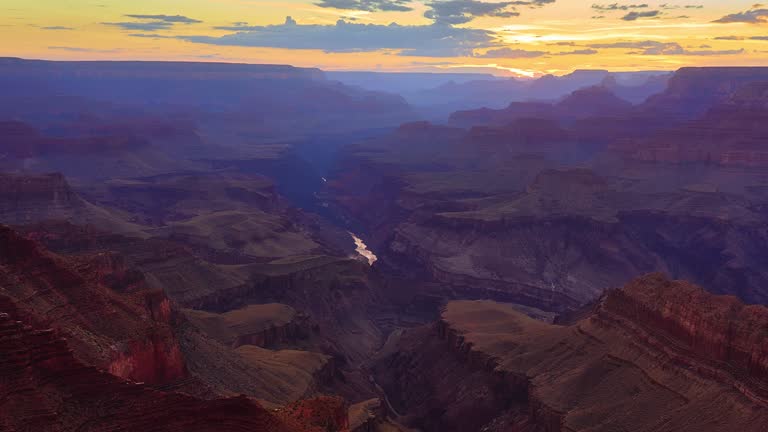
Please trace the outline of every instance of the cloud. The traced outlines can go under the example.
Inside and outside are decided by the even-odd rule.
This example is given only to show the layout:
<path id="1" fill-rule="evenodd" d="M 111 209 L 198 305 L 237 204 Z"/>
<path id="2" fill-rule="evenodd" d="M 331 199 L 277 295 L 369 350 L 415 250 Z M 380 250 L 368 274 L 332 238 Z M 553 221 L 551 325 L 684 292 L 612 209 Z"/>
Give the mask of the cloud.
<path id="1" fill-rule="evenodd" d="M 564 52 L 556 53 L 553 54 L 555 55 L 561 56 L 572 55 L 594 55 L 599 53 L 599 51 L 594 49 L 588 48 L 590 49 L 582 49 Z"/>
<path id="2" fill-rule="evenodd" d="M 157 34 L 134 33 L 133 33 L 128 35 L 128 36 L 133 37 L 143 38 L 162 39 L 177 39 L 173 36 L 169 36 Z"/>
<path id="3" fill-rule="evenodd" d="M 727 15 L 713 22 L 717 23 L 748 23 L 757 24 L 768 23 L 768 9 L 759 8 L 756 8 L 743 12 Z"/>
<path id="4" fill-rule="evenodd" d="M 547 52 L 539 51 L 530 51 L 521 49 L 503 48 L 499 48 L 490 50 L 480 55 L 475 56 L 481 58 L 505 58 L 509 59 L 524 58 L 534 58 L 543 56 L 547 54 Z"/>
<path id="5" fill-rule="evenodd" d="M 41 29 L 46 30 L 73 30 L 75 29 L 71 27 L 61 26 L 49 26 L 45 27 L 40 27 Z"/>
<path id="6" fill-rule="evenodd" d="M 492 47 L 498 44 L 496 35 L 490 31 L 479 29 L 459 28 L 439 23 L 428 25 L 413 25 L 407 26 L 394 23 L 386 25 L 350 23 L 340 19 L 335 25 L 301 25 L 288 16 L 285 23 L 278 25 L 238 27 L 239 31 L 218 37 L 212 36 L 178 36 L 177 38 L 194 43 L 233 46 L 259 47 L 297 49 L 314 49 L 329 52 L 357 52 L 364 51 L 397 50 L 399 55 L 412 56 L 446 57 L 457 56 L 472 56 L 475 49 Z"/>
<path id="7" fill-rule="evenodd" d="M 123 51 L 120 49 L 106 49 L 108 50 L 100 49 L 95 49 L 78 47 L 58 46 L 48 46 L 47 48 L 51 50 L 55 50 L 72 52 L 89 53 L 117 53 Z"/>
<path id="8" fill-rule="evenodd" d="M 512 2 L 516 5 L 519 6 L 540 7 L 544 6 L 548 4 L 551 4 L 556 2 L 556 0 L 530 0 L 528 1 L 518 1 Z"/>
<path id="9" fill-rule="evenodd" d="M 168 29 L 177 24 L 189 24 L 202 23 L 202 21 L 179 15 L 151 15 L 129 14 L 124 16 L 139 21 L 113 22 L 102 22 L 103 25 L 118 27 L 124 30 L 137 31 L 155 31 Z"/>
<path id="10" fill-rule="evenodd" d="M 592 4 L 591 8 L 600 11 L 626 11 L 632 9 L 638 9 L 647 8 L 650 6 L 647 4 L 637 4 L 621 5 L 617 3 L 610 4 L 603 4 L 605 5 L 597 4 Z"/>
<path id="11" fill-rule="evenodd" d="M 736 50 L 704 50 L 692 51 L 684 50 L 681 55 L 706 56 L 715 56 L 732 55 L 736 55 L 744 53 L 746 51 L 743 49 Z"/>
<path id="12" fill-rule="evenodd" d="M 149 15 L 129 14 L 125 17 L 141 20 L 149 20 L 165 22 L 170 23 L 181 23 L 185 24 L 202 23 L 202 21 L 179 15 L 175 15 L 171 16 L 167 15 Z"/>
<path id="13" fill-rule="evenodd" d="M 433 20 L 438 23 L 453 24 L 463 24 L 469 22 L 478 17 L 486 17 L 509 18 L 521 15 L 516 9 L 516 7 L 540 7 L 556 2 L 556 0 L 522 0 L 499 2 L 488 2 L 477 0 L 434 0 L 426 5 L 430 8 L 423 14 L 427 18 Z"/>
<path id="14" fill-rule="evenodd" d="M 634 21 L 643 18 L 654 18 L 660 16 L 661 12 L 657 10 L 650 11 L 641 11 L 643 12 L 634 11 L 630 12 L 621 18 L 622 20 L 629 21 Z"/>
<path id="15" fill-rule="evenodd" d="M 153 22 L 101 22 L 102 25 L 118 27 L 124 30 L 139 31 L 152 31 L 163 30 L 171 28 L 173 24 L 167 22 L 161 21 L 157 21 Z"/>
<path id="16" fill-rule="evenodd" d="M 492 49 L 480 55 L 474 55 L 478 58 L 504 58 L 508 59 L 529 58 L 535 58 L 550 55 L 557 56 L 580 55 L 591 55 L 598 54 L 598 50 L 592 49 L 592 48 L 553 53 L 542 51 L 532 51 L 506 47 L 502 48 Z"/>
<path id="17" fill-rule="evenodd" d="M 371 12 L 378 11 L 410 11 L 414 9 L 408 5 L 412 2 L 409 0 L 321 0 L 315 5 L 325 8 L 331 8 L 343 10 L 348 10 L 367 11 Z"/>
<path id="18" fill-rule="evenodd" d="M 658 7 L 665 10 L 688 9 L 702 9 L 705 7 L 702 5 L 674 5 L 668 4 L 664 3 L 666 4 L 662 4 Z"/>
<path id="19" fill-rule="evenodd" d="M 622 42 L 602 44 L 594 44 L 589 46 L 592 48 L 622 48 L 640 50 L 629 54 L 652 55 L 677 55 L 708 56 L 735 55 L 743 53 L 744 49 L 734 50 L 687 50 L 679 44 L 675 42 L 641 41 L 634 41 L 630 42 Z"/>
<path id="20" fill-rule="evenodd" d="M 474 0 L 447 0 L 445 1 L 435 1 L 428 4 L 430 10 L 426 11 L 424 16 L 438 23 L 453 24 L 461 24 L 466 23 L 480 16 L 485 16 L 505 18 L 517 16 L 521 14 L 512 8 L 515 2 L 511 1 L 498 3 L 492 3 Z"/>

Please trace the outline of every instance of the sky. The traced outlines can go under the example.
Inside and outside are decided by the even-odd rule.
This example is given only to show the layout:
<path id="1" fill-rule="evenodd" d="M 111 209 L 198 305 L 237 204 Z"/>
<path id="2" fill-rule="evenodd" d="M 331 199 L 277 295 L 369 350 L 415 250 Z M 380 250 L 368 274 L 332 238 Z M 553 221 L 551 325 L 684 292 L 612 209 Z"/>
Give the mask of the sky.
<path id="1" fill-rule="evenodd" d="M 0 56 L 61 60 L 133 60 L 208 61 L 283 64 L 332 70 L 375 70 L 387 72 L 474 72 L 513 76 L 561 75 L 577 69 L 606 69 L 615 71 L 672 70 L 685 66 L 749 65 L 768 66 L 768 6 L 740 0 L 638 0 L 634 1 L 542 0 L 123 0 L 0 0 Z"/>

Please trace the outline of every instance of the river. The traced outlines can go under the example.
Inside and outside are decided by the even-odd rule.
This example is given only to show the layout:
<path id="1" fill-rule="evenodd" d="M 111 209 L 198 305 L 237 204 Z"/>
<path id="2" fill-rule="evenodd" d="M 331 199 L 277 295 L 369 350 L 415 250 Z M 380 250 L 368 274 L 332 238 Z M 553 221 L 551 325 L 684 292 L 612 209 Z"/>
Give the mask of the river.
<path id="1" fill-rule="evenodd" d="M 378 259 L 376 255 L 371 251 L 368 248 L 364 241 L 353 233 L 348 233 L 351 235 L 355 243 L 356 247 L 356 252 L 363 257 L 368 261 L 369 265 L 373 265 Z"/>

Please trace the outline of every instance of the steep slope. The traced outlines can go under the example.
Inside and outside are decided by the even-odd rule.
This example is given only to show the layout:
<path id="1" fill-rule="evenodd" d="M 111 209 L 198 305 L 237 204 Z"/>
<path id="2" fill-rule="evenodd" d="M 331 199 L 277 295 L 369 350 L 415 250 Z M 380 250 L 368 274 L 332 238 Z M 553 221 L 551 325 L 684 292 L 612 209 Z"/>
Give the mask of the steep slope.
<path id="1" fill-rule="evenodd" d="M 485 108 L 477 110 L 459 111 L 451 115 L 449 122 L 458 126 L 505 125 L 520 119 L 533 118 L 542 118 L 556 120 L 562 123 L 592 117 L 619 117 L 624 116 L 631 112 L 632 104 L 616 96 L 611 90 L 604 86 L 592 86 L 573 91 L 555 103 L 533 102 L 512 102 L 505 109 L 495 110 Z"/>
<path id="2" fill-rule="evenodd" d="M 605 289 L 647 272 L 662 271 L 700 284 L 715 293 L 737 295 L 747 303 L 766 302 L 763 250 L 768 192 L 764 170 L 765 68 L 680 69 L 665 92 L 633 108 L 598 88 L 581 90 L 561 103 L 568 108 L 559 113 L 555 103 L 516 103 L 501 111 L 481 110 L 466 114 L 468 123 L 499 122 L 466 130 L 420 123 L 405 126 L 389 136 L 345 148 L 345 158 L 328 184 L 330 198 L 353 220 L 364 226 L 366 240 L 380 259 L 376 265 L 408 287 L 405 291 L 433 298 L 490 298 L 560 311 L 595 299 Z M 581 115 L 585 117 L 568 120 L 568 115 Z"/>
<path id="3" fill-rule="evenodd" d="M 197 382 L 173 384 L 168 386 L 200 396 L 246 394 L 274 403 L 282 404 L 327 390 L 336 391 L 340 374 L 351 372 L 378 347 L 382 334 L 370 310 L 376 307 L 378 288 L 369 273 L 369 266 L 357 258 L 325 255 L 299 255 L 247 264 L 212 264 L 187 246 L 174 240 L 128 238 L 68 224 L 54 222 L 22 227 L 27 235 L 70 257 L 113 255 L 121 259 L 124 278 L 113 284 L 122 286 L 137 278 L 147 285 L 166 292 L 172 301 L 187 308 L 175 322 L 174 327 L 189 373 Z M 372 396 L 367 383 L 354 376 L 361 384 L 344 394 L 352 398 Z"/>
<path id="4" fill-rule="evenodd" d="M 607 431 L 624 430 L 647 431 L 760 431 L 768 425 L 765 371 L 765 327 L 768 311 L 763 306 L 745 306 L 732 297 L 715 297 L 686 282 L 671 281 L 660 275 L 651 275 L 636 280 L 620 290 L 608 292 L 588 316 L 569 326 L 556 326 L 534 320 L 506 305 L 486 301 L 449 303 L 435 327 L 415 330 L 401 338 L 398 351 L 385 357 L 376 368 L 377 376 L 398 409 L 402 409 L 412 424 L 426 431 L 512 431 Z"/>
<path id="5" fill-rule="evenodd" d="M 96 366 L 124 378 L 151 383 L 163 383 L 186 377 L 186 369 L 179 345 L 172 328 L 175 317 L 169 301 L 161 291 L 149 289 L 140 279 L 132 283 L 119 283 L 126 280 L 121 274 L 123 269 L 106 255 L 87 256 L 69 260 L 45 251 L 39 244 L 23 238 L 7 227 L 0 227 L 0 260 L 2 267 L 0 274 L 0 295 L 37 323 L 50 323 L 68 337 L 77 358 L 87 364 Z M 104 283 L 109 282 L 126 290 L 120 293 Z"/>
<path id="6" fill-rule="evenodd" d="M 727 100 L 744 85 L 755 82 L 763 82 L 768 81 L 768 68 L 760 67 L 709 67 L 699 68 L 687 67 L 679 70 L 672 76 L 665 91 L 648 99 L 640 108 L 646 111 L 654 111 L 656 115 L 692 119 L 704 114 L 709 108 Z"/>
<path id="7" fill-rule="evenodd" d="M 485 172 L 466 167 L 391 165 L 379 162 L 381 155 L 361 153 L 362 160 L 373 165 L 358 173 L 366 180 L 344 179 L 356 188 L 371 184 L 366 192 L 337 183 L 332 185 L 340 196 L 340 203 L 369 227 L 378 267 L 413 287 L 411 294 L 427 294 L 441 298 L 489 298 L 559 311 L 592 301 L 605 289 L 647 272 L 662 271 L 700 283 L 716 293 L 734 294 L 749 302 L 765 302 L 764 220 L 765 214 L 757 203 L 765 200 L 737 187 L 739 180 L 733 181 L 734 191 L 721 191 L 697 185 L 695 173 L 688 181 L 680 171 L 655 177 L 629 171 L 608 177 L 583 169 L 545 170 L 548 162 L 524 157 L 515 160 L 498 152 L 494 164 L 507 157 L 504 167 L 490 166 Z M 719 182 L 731 181 L 713 176 L 704 181 Z M 446 152 L 461 154 L 446 143 Z M 367 205 L 374 196 L 375 208 Z"/>
<path id="8" fill-rule="evenodd" d="M 740 87 L 731 95 L 713 107 L 701 118 L 684 124 L 676 128 L 662 130 L 645 139 L 637 140 L 620 140 L 612 146 L 612 151 L 629 160 L 664 163 L 703 163 L 727 166 L 764 167 L 768 164 L 768 150 L 764 144 L 768 133 L 765 122 L 768 117 L 768 108 L 765 103 L 768 96 L 768 82 L 752 82 Z M 768 74 L 764 78 L 768 80 Z"/>
<path id="9" fill-rule="evenodd" d="M 368 264 L 357 259 L 325 256 L 298 256 L 273 261 L 268 263 L 249 266 L 249 280 L 240 286 L 214 292 L 185 302 L 185 306 L 214 313 L 223 313 L 230 317 L 242 315 L 243 308 L 251 304 L 278 303 L 288 305 L 309 317 L 309 322 L 317 330 L 302 333 L 311 335 L 311 345 L 322 352 L 354 365 L 368 357 L 381 343 L 382 333 L 374 321 L 374 312 L 381 295 L 375 276 L 370 273 Z"/>
<path id="10" fill-rule="evenodd" d="M 84 200 L 72 189 L 62 174 L 33 175 L 11 174 L 0 174 L 0 222 L 17 225 L 34 223 L 54 219 L 72 221 L 76 221 L 80 224 L 89 224 L 112 232 L 136 235 L 141 235 L 140 231 L 141 227 L 129 222 L 127 216 L 117 211 L 97 206 Z"/>
<path id="11" fill-rule="evenodd" d="M 237 348 L 243 345 L 253 345 L 263 347 L 277 346 L 281 342 L 308 336 L 309 327 L 306 323 L 306 317 L 299 316 L 294 309 L 288 306 L 279 304 L 253 304 L 240 309 L 234 310 L 221 314 L 217 314 L 195 310 L 184 310 L 186 314 L 195 326 L 223 344 Z"/>
<path id="12" fill-rule="evenodd" d="M 344 402 L 333 398 L 322 398 L 305 401 L 280 411 L 268 411 L 255 402 L 243 397 L 202 401 L 184 394 L 161 392 L 136 383 L 123 381 L 114 376 L 83 364 L 75 358 L 64 340 L 52 330 L 27 326 L 16 320 L 20 315 L 1 312 L 0 317 L 0 407 L 0 429 L 10 432 L 34 430 L 55 432 L 80 431 L 104 431 L 127 432 L 139 430 L 212 432 L 222 430 L 260 432 L 322 432 L 330 429 L 342 431 L 347 426 L 346 409 Z M 10 310 L 3 304 L 2 311 Z"/>
<path id="13" fill-rule="evenodd" d="M 408 116 L 409 107 L 401 97 L 386 93 L 366 91 L 326 79 L 323 72 L 317 69 L 306 69 L 283 65 L 265 65 L 177 62 L 61 62 L 12 59 L 0 59 L 0 89 L 8 95 L 10 106 L 16 104 L 15 118 L 60 121 L 65 113 L 87 114 L 97 118 L 115 115 L 121 108 L 130 113 L 142 113 L 146 115 L 169 114 L 176 118 L 201 119 L 209 125 L 250 121 L 253 130 L 272 134 L 284 127 L 294 127 L 296 132 L 313 130 L 323 123 L 328 129 L 347 130 L 370 126 L 394 125 Z M 0 117 L 11 117 L 13 110 L 0 110 Z M 53 100 L 48 105 L 41 103 L 47 98 Z"/>
<path id="14" fill-rule="evenodd" d="M 541 101 L 554 101 L 562 98 L 579 89 L 600 85 L 610 79 L 614 79 L 626 87 L 613 86 L 616 90 L 642 100 L 659 88 L 652 86 L 646 89 L 638 85 L 647 80 L 666 75 L 666 72 L 641 72 L 613 73 L 602 70 L 577 70 L 569 74 L 561 76 L 548 75 L 535 79 L 519 79 L 501 78 L 492 80 L 484 79 L 451 82 L 437 86 L 432 89 L 412 93 L 407 99 L 415 106 L 421 108 L 433 119 L 443 120 L 450 112 L 473 110 L 483 107 L 491 109 L 502 109 L 512 102 Z"/>

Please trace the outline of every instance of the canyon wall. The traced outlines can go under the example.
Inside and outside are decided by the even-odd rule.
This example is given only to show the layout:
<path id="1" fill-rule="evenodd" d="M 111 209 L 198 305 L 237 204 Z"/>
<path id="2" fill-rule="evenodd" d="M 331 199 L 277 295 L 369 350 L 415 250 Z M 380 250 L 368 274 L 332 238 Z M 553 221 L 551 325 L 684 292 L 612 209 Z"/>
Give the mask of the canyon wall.
<path id="1" fill-rule="evenodd" d="M 733 297 L 716 297 L 687 282 L 672 281 L 657 273 L 636 279 L 622 289 L 608 292 L 587 316 L 568 326 L 556 326 L 533 320 L 503 304 L 486 301 L 460 301 L 449 303 L 437 324 L 407 332 L 398 343 L 398 350 L 384 356 L 375 367 L 376 376 L 406 422 L 425 431 L 521 430 L 542 432 L 635 430 L 640 431 L 702 431 L 762 430 L 768 423 L 765 370 L 765 306 L 745 306 Z"/>

